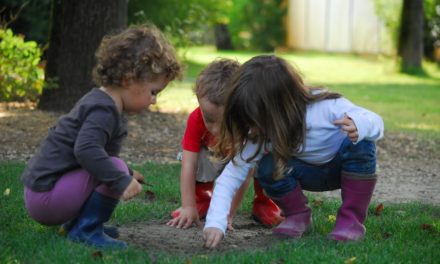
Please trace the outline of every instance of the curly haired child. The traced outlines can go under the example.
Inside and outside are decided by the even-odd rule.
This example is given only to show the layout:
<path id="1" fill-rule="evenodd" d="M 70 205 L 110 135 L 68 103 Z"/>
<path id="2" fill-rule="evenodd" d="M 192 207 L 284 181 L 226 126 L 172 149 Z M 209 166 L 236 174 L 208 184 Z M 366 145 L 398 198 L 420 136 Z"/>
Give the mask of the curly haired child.
<path id="1" fill-rule="evenodd" d="M 151 24 L 129 28 L 118 34 L 104 37 L 96 53 L 97 63 L 93 72 L 94 81 L 100 88 L 94 88 L 80 99 L 69 113 L 60 117 L 56 125 L 50 129 L 39 150 L 28 163 L 21 179 L 24 185 L 25 206 L 31 218 L 44 225 L 64 225 L 69 240 L 101 248 L 123 249 L 127 247 L 126 243 L 117 239 L 118 233 L 117 228 L 104 226 L 111 216 L 120 199 L 127 200 L 139 194 L 143 177 L 140 173 L 131 171 L 123 160 L 118 157 L 123 141 L 127 134 L 127 124 L 125 114 L 138 114 L 156 102 L 156 96 L 174 79 L 180 76 L 181 67 L 177 60 L 174 50 L 159 30 Z"/>
<path id="2" fill-rule="evenodd" d="M 182 207 L 172 212 L 173 219 L 166 224 L 180 228 L 188 228 L 194 223 L 200 226 L 200 219 L 205 217 L 210 204 L 214 181 L 224 168 L 224 163 L 217 162 L 211 158 L 210 148 L 215 145 L 218 135 L 223 112 L 225 88 L 232 75 L 239 69 L 239 62 L 229 59 L 218 59 L 211 63 L 199 74 L 194 89 L 199 105 L 188 117 L 187 125 L 182 142 L 183 153 L 182 157 L 181 184 Z M 266 225 L 278 224 L 282 220 L 279 208 L 264 194 L 257 180 L 254 180 L 255 197 L 254 197 L 252 214 L 255 219 Z M 233 229 L 232 220 L 247 188 L 251 174 L 242 185 L 234 198 L 228 218 L 228 228 Z"/>
<path id="3" fill-rule="evenodd" d="M 328 238 L 339 241 L 358 240 L 364 237 L 366 230 L 364 224 L 368 208 L 376 182 L 376 158 L 375 141 L 383 136 L 384 125 L 380 116 L 364 108 L 357 106 L 337 93 L 330 92 L 322 88 L 306 86 L 299 75 L 289 63 L 276 56 L 263 55 L 255 57 L 243 64 L 232 80 L 225 105 L 223 125 L 218 147 L 231 146 L 227 159 L 233 159 L 226 166 L 216 183 L 204 231 L 205 246 L 211 248 L 217 246 L 223 237 L 225 232 L 230 201 L 251 168 L 258 166 L 256 175 L 264 190 L 284 212 L 285 220 L 272 230 L 274 234 L 288 237 L 299 238 L 312 226 L 311 211 L 307 199 L 302 190 L 321 192 L 341 188 L 342 204 L 337 214 L 336 224 Z"/>

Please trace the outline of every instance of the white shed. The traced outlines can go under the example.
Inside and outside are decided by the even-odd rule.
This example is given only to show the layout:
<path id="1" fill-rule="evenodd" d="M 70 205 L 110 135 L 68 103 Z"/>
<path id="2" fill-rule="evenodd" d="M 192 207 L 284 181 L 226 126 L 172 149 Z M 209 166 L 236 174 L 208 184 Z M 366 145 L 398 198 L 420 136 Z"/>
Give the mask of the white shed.
<path id="1" fill-rule="evenodd" d="M 314 50 L 332 52 L 350 52 L 366 54 L 375 54 L 382 53 L 389 54 L 393 51 L 391 37 L 387 32 L 383 22 L 375 15 L 374 4 L 372 0 L 288 0 L 287 33 L 287 46 L 291 48 L 306 50 Z"/>

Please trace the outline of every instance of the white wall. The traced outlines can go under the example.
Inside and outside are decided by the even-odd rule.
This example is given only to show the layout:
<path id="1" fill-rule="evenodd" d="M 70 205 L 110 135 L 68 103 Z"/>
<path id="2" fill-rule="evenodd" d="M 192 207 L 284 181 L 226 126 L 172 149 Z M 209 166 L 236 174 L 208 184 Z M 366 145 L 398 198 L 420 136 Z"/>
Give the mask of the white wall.
<path id="1" fill-rule="evenodd" d="M 371 0 L 289 0 L 287 24 L 287 45 L 293 48 L 307 50 L 314 50 L 334 52 L 345 52 L 368 53 L 372 54 L 381 53 L 391 53 L 392 47 L 390 38 L 387 34 L 383 23 L 375 14 L 373 3 Z"/>

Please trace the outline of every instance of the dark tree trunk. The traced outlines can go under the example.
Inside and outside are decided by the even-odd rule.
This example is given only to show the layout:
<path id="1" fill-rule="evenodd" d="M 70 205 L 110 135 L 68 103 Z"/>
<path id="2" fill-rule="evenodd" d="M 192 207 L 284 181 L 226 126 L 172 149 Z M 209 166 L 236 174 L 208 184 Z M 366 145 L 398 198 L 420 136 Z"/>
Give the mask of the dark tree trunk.
<path id="1" fill-rule="evenodd" d="M 423 0 L 404 0 L 403 3 L 398 46 L 398 54 L 402 59 L 402 71 L 408 71 L 421 70 L 421 64 L 423 56 L 423 29 L 424 13 Z"/>
<path id="2" fill-rule="evenodd" d="M 70 110 L 77 100 L 87 92 L 94 86 L 91 75 L 95 60 L 94 54 L 103 36 L 107 34 L 126 27 L 127 23 L 127 0 L 54 0 L 52 4 L 52 13 L 49 46 L 47 53 L 47 64 L 45 70 L 45 78 L 53 88 L 44 89 L 43 93 L 38 106 L 42 110 L 65 111 Z"/>
<path id="3" fill-rule="evenodd" d="M 214 30 L 215 30 L 215 34 L 216 48 L 219 50 L 233 50 L 233 47 L 228 28 L 229 27 L 225 24 L 216 24 Z"/>

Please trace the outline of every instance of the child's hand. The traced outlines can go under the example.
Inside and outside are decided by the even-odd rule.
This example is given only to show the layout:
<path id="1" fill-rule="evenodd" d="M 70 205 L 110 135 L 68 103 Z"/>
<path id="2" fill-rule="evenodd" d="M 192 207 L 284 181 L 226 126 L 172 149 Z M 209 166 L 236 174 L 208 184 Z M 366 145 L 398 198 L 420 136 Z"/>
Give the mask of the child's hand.
<path id="1" fill-rule="evenodd" d="M 133 170 L 133 178 L 135 178 L 138 182 L 142 184 L 145 183 L 145 177 L 137 171 Z"/>
<path id="2" fill-rule="evenodd" d="M 132 178 L 132 180 L 125 190 L 122 195 L 122 200 L 126 201 L 136 196 L 137 195 L 142 191 L 142 187 L 138 181 L 134 178 Z"/>
<path id="3" fill-rule="evenodd" d="M 340 119 L 335 120 L 334 123 L 336 125 L 340 125 L 342 130 L 347 133 L 347 135 L 350 139 L 353 142 L 357 142 L 359 134 L 357 128 L 355 124 L 351 118 L 345 114 L 344 113 L 344 117 Z"/>
<path id="4" fill-rule="evenodd" d="M 213 227 L 212 227 L 205 229 L 203 232 L 203 238 L 205 242 L 204 246 L 207 248 L 214 248 L 219 244 L 223 237 L 223 233 L 220 229 Z"/>
<path id="5" fill-rule="evenodd" d="M 188 206 L 190 207 L 181 207 L 180 210 L 180 215 L 177 217 L 171 220 L 167 223 L 167 225 L 172 226 L 174 226 L 178 228 L 183 228 L 185 229 L 190 227 L 194 222 L 197 226 L 201 226 L 201 222 L 196 207 Z"/>

